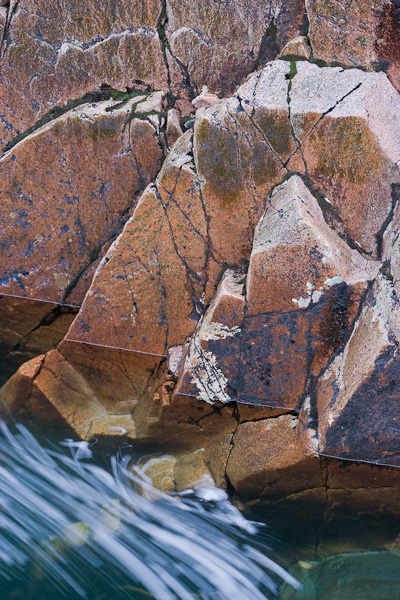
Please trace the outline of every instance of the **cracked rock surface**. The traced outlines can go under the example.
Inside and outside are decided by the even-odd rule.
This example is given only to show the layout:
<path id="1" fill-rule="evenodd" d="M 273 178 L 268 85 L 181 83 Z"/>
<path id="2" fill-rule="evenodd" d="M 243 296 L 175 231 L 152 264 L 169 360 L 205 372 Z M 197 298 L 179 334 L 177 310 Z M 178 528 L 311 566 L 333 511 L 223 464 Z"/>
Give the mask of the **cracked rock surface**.
<path id="1" fill-rule="evenodd" d="M 397 474 L 369 466 L 346 466 L 326 456 L 400 466 L 398 442 L 400 245 L 400 113 L 397 11 L 389 1 L 340 3 L 327 0 L 255 1 L 250 7 L 239 0 L 146 0 L 142 3 L 15 0 L 0 9 L 0 231 L 0 274 L 0 359 L 7 365 L 0 394 L 1 417 L 12 414 L 59 427 L 85 440 L 96 438 L 118 446 L 122 440 L 180 454 L 169 466 L 175 489 L 183 489 L 203 477 L 247 500 L 264 499 L 272 504 L 315 503 L 322 527 L 341 503 L 369 504 L 384 512 L 379 490 L 387 497 L 400 487 Z"/>

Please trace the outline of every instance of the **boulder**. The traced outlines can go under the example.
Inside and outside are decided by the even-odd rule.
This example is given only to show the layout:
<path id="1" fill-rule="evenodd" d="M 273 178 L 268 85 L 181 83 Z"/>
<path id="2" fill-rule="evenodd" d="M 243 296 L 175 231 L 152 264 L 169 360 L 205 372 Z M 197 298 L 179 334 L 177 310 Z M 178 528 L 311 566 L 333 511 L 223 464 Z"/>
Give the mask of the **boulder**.
<path id="1" fill-rule="evenodd" d="M 293 416 L 288 415 L 275 418 L 240 424 L 233 438 L 233 447 L 227 463 L 227 475 L 237 494 L 245 498 L 257 498 L 270 496 L 289 495 L 300 491 L 322 486 L 322 479 L 319 461 L 317 457 L 305 448 L 297 431 L 298 420 Z"/>
<path id="2" fill-rule="evenodd" d="M 79 297 L 73 291 L 78 281 L 98 258 L 103 246 L 118 233 L 144 187 L 154 178 L 161 165 L 164 150 L 160 147 L 157 126 L 145 116 L 162 108 L 163 93 L 156 93 L 148 98 L 144 96 L 131 98 L 122 106 L 113 100 L 83 106 L 72 110 L 45 125 L 22 140 L 0 159 L 0 225 L 2 234 L 0 266 L 1 272 L 0 293 L 49 301 L 57 303 L 80 304 L 90 282 L 87 276 L 85 286 L 80 286 Z"/>
<path id="3" fill-rule="evenodd" d="M 348 342 L 319 380 L 316 392 L 318 419 L 319 452 L 324 455 L 383 464 L 400 465 L 397 418 L 399 398 L 399 376 L 400 362 L 398 348 L 400 336 L 400 309 L 398 300 L 394 292 L 393 283 L 380 274 L 367 296 L 365 303 Z"/>
<path id="4" fill-rule="evenodd" d="M 391 213 L 396 186 L 399 182 L 398 164 L 400 153 L 399 123 L 395 116 L 400 109 L 400 96 L 383 73 L 368 73 L 357 69 L 325 68 L 306 62 L 297 62 L 297 74 L 293 77 L 290 93 L 290 111 L 294 134 L 298 141 L 305 170 L 318 191 L 328 202 L 325 211 L 327 219 L 353 247 L 360 247 L 377 258 L 381 250 L 381 237 Z"/>
<path id="5" fill-rule="evenodd" d="M 364 257 L 356 250 L 352 250 L 327 224 L 318 202 L 299 176 L 295 175 L 274 190 L 266 211 L 256 228 L 246 285 L 247 315 L 252 316 L 261 313 L 277 312 L 282 313 L 306 308 L 312 304 L 316 304 L 328 289 L 343 282 L 349 286 L 374 279 L 380 266 L 379 262 Z"/>
<path id="6" fill-rule="evenodd" d="M 164 356 L 168 347 L 181 344 L 193 331 L 211 291 L 208 280 L 213 284 L 220 268 L 212 253 L 209 243 L 206 218 L 197 174 L 193 168 L 191 152 L 191 131 L 177 141 L 165 163 L 155 185 L 150 185 L 141 196 L 132 216 L 127 222 L 121 235 L 111 247 L 98 269 L 81 310 L 68 334 L 68 338 L 77 341 L 89 342 Z"/>

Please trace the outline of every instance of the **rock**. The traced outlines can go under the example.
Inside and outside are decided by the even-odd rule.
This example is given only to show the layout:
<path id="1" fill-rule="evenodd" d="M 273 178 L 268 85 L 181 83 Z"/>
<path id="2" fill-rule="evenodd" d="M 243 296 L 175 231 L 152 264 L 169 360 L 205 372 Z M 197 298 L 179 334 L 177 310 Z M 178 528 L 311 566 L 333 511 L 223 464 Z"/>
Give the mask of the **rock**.
<path id="1" fill-rule="evenodd" d="M 193 100 L 192 103 L 195 109 L 197 110 L 201 108 L 209 108 L 221 102 L 217 95 L 206 92 L 202 93 Z"/>
<path id="2" fill-rule="evenodd" d="M 56 347 L 63 338 L 76 315 L 77 310 L 69 307 L 60 307 L 54 304 L 6 296 L 0 296 L 0 311 L 1 319 L 0 342 L 0 361 L 1 367 L 0 386 L 17 370 L 20 365 L 29 360 Z"/>
<path id="3" fill-rule="evenodd" d="M 308 175 L 323 196 L 327 199 L 342 222 L 342 232 L 349 236 L 353 244 L 361 246 L 368 253 L 379 254 L 380 233 L 390 213 L 392 203 L 391 198 L 394 187 L 399 181 L 398 162 L 400 154 L 400 147 L 397 121 L 394 116 L 400 108 L 400 97 L 383 73 L 367 73 L 356 69 L 344 70 L 337 68 L 320 68 L 307 62 L 297 62 L 297 73 L 292 80 L 290 110 L 294 132 L 301 147 L 301 152 Z M 392 107 L 390 111 L 386 110 L 389 103 Z M 340 223 L 334 225 L 340 230 Z M 321 90 L 316 96 L 315 89 Z"/>
<path id="4" fill-rule="evenodd" d="M 174 471 L 177 462 L 177 458 L 169 455 L 161 455 L 147 460 L 144 464 L 137 465 L 133 470 L 134 474 L 138 468 L 140 474 L 144 474 L 146 478 L 149 478 L 152 486 L 157 489 L 165 493 L 176 492 Z"/>
<path id="5" fill-rule="evenodd" d="M 178 460 L 175 467 L 175 478 L 176 490 L 179 492 L 189 489 L 193 489 L 205 487 L 211 487 L 215 485 L 214 481 L 208 468 L 204 460 L 204 449 L 199 449 L 192 453 L 185 455 Z"/>
<path id="6" fill-rule="evenodd" d="M 305 185 L 299 176 L 295 175 L 274 190 L 265 214 L 257 225 L 246 283 L 247 315 L 252 316 L 261 313 L 278 312 L 282 313 L 305 308 L 313 304 L 317 304 L 323 295 L 330 288 L 343 282 L 350 286 L 371 280 L 376 276 L 381 263 L 366 258 L 356 251 L 351 249 L 327 224 L 317 200 Z"/>
<path id="7" fill-rule="evenodd" d="M 147 357 L 112 349 L 79 344 L 63 341 L 56 350 L 22 365 L 0 390 L 0 398 L 7 411 L 23 420 L 31 420 L 64 428 L 68 428 L 81 438 L 87 440 L 99 436 L 109 438 L 125 436 L 136 439 L 136 426 L 131 414 L 140 399 L 151 386 L 153 374 L 159 363 L 152 357 Z"/>
<path id="8" fill-rule="evenodd" d="M 240 424 L 233 438 L 233 448 L 228 460 L 227 469 L 227 475 L 237 494 L 246 498 L 286 495 L 322 485 L 319 459 L 305 448 L 296 430 L 298 420 L 294 417 L 288 415 L 275 418 Z"/>
<path id="9" fill-rule="evenodd" d="M 311 47 L 308 40 L 306 36 L 297 36 L 286 44 L 281 53 L 281 57 L 289 58 L 300 57 L 304 58 L 308 60 L 311 56 Z"/>
<path id="10" fill-rule="evenodd" d="M 324 60 L 329 63 L 334 62 L 358 67 L 379 68 L 387 70 L 395 86 L 399 89 L 400 80 L 399 76 L 400 56 L 398 37 L 400 28 L 397 3 L 389 0 L 356 0 L 347 5 L 334 2 L 327 2 L 323 0 L 306 0 L 306 5 L 310 26 L 309 34 L 315 58 Z"/>
<path id="11" fill-rule="evenodd" d="M 215 485 L 225 490 L 227 489 L 226 468 L 227 463 L 232 447 L 232 439 L 233 437 L 231 433 L 224 434 L 216 440 L 205 449 L 203 457 L 206 464 L 215 482 Z"/>
<path id="12" fill-rule="evenodd" d="M 245 7 L 239 3 L 225 1 L 217 5 L 206 0 L 197 1 L 189 0 L 168 0 L 167 5 L 168 20 L 166 24 L 166 33 L 172 54 L 184 67 L 188 74 L 193 87 L 198 91 L 205 85 L 212 91 L 226 95 L 231 94 L 244 77 L 262 64 L 276 57 L 281 47 L 299 32 L 303 19 L 304 3 L 300 0 L 286 3 L 281 0 L 274 0 L 267 5 L 259 0 Z"/>
<path id="13" fill-rule="evenodd" d="M 193 332 L 204 309 L 213 297 L 219 274 L 226 264 L 244 270 L 251 253 L 255 228 L 265 210 L 265 196 L 288 172 L 288 168 L 299 160 L 298 139 L 303 136 L 302 154 L 319 187 L 332 198 L 325 202 L 325 217 L 344 236 L 360 242 L 366 251 L 378 254 L 381 230 L 391 211 L 390 195 L 399 175 L 394 159 L 398 152 L 397 125 L 388 113 L 383 114 L 379 98 L 372 107 L 370 100 L 379 85 L 385 88 L 395 107 L 399 102 L 398 95 L 383 74 L 324 69 L 305 63 L 298 63 L 298 75 L 288 80 L 290 65 L 284 61 L 276 61 L 249 79 L 233 98 L 222 101 L 213 107 L 200 110 L 196 120 L 192 149 L 190 131 L 177 141 L 154 186 L 150 186 L 143 195 L 122 235 L 109 250 L 97 272 L 84 306 L 69 335 L 73 339 L 164 355 L 170 346 L 181 345 Z M 357 142 L 366 144 L 358 163 L 348 145 L 360 111 L 368 122 Z M 329 152 L 320 142 L 320 131 L 329 121 L 331 132 Z M 333 175 L 328 174 L 332 147 L 341 161 Z M 306 290 L 286 300 L 295 309 L 292 299 L 307 301 Z M 289 121 L 288 92 L 291 96 L 290 116 L 298 138 L 293 137 Z M 367 176 L 366 160 L 374 175 L 372 184 Z M 323 91 L 319 96 L 310 93 L 316 86 Z M 375 140 L 370 147 L 366 142 L 373 134 Z M 341 245 L 348 255 L 356 255 Z M 330 202 L 334 212 L 329 213 Z"/>
<path id="14" fill-rule="evenodd" d="M 262 406 L 242 404 L 237 405 L 240 423 L 251 421 L 266 420 L 264 419 L 272 418 L 283 415 L 285 413 L 280 409 L 275 409 L 269 406 Z"/>
<path id="15" fill-rule="evenodd" d="M 83 4 L 78 0 L 73 0 L 66 5 L 61 2 L 49 3 L 42 0 L 22 0 L 10 9 L 11 17 L 0 67 L 1 77 L 0 93 L 3 101 L 0 135 L 3 148 L 8 140 L 25 131 L 54 106 L 62 106 L 68 101 L 83 97 L 86 93 L 95 91 L 105 84 L 123 92 L 136 86 L 142 91 L 148 87 L 167 90 L 167 70 L 161 49 L 157 26 L 162 10 L 160 0 L 147 0 L 139 5 L 122 0 L 116 5 L 111 0 L 107 0 L 100 5 L 92 0 Z"/>
<path id="16" fill-rule="evenodd" d="M 194 170 L 191 155 L 191 132 L 187 132 L 176 143 L 167 159 L 155 185 L 149 186 L 141 197 L 130 220 L 126 224 L 122 234 L 111 247 L 96 273 L 92 286 L 87 295 L 81 310 L 68 335 L 70 339 L 129 349 L 164 356 L 168 347 L 182 344 L 186 337 L 191 334 L 203 309 L 203 304 L 209 297 L 220 267 L 213 257 L 209 243 L 206 217 L 198 177 Z"/>
<path id="17" fill-rule="evenodd" d="M 5 28 L 7 20 L 7 7 L 6 9 L 4 0 L 0 1 L 0 40 L 2 40 L 4 35 Z"/>
<path id="18" fill-rule="evenodd" d="M 146 112 L 161 106 L 163 94 L 156 93 L 148 99 L 144 96 L 129 99 L 122 107 L 113 101 L 85 105 L 70 111 L 45 125 L 21 141 L 0 159 L 0 184 L 2 240 L 0 293 L 22 296 L 54 302 L 69 302 L 69 295 L 79 278 L 97 258 L 103 245 L 120 231 L 127 214 L 134 208 L 136 199 L 147 183 L 154 178 L 160 167 L 163 154 L 159 144 L 156 127 L 146 119 Z M 74 301 L 79 304 L 84 297 L 77 298 L 75 293 Z"/>
<path id="19" fill-rule="evenodd" d="M 214 298 L 192 338 L 185 359 L 183 369 L 177 384 L 176 393 L 182 395 L 194 396 L 212 404 L 214 401 L 225 402 L 235 399 L 234 390 L 230 387 L 232 375 L 237 373 L 240 356 L 240 340 L 241 328 L 244 316 L 245 298 L 243 294 L 244 285 L 244 276 L 227 269 L 224 274 Z"/>
<path id="20" fill-rule="evenodd" d="M 167 113 L 167 117 L 166 134 L 169 148 L 171 148 L 177 140 L 183 133 L 180 123 L 180 116 L 179 112 L 175 109 L 170 109 Z"/>
<path id="21" fill-rule="evenodd" d="M 246 282 L 247 293 L 243 295 L 244 276 L 229 270 L 225 272 L 212 303 L 200 322 L 188 346 L 175 393 L 200 398 L 207 402 L 236 400 L 240 403 L 266 404 L 281 409 L 296 409 L 305 392 L 307 382 L 317 376 L 340 345 L 344 343 L 355 317 L 368 281 L 374 278 L 380 266 L 379 262 L 364 258 L 359 252 L 350 249 L 326 223 L 316 200 L 298 176 L 294 176 L 274 191 L 267 210 L 257 226 Z"/>
<path id="22" fill-rule="evenodd" d="M 399 448 L 396 419 L 399 390 L 399 368 L 398 344 L 400 337 L 399 318 L 400 310 L 397 298 L 393 292 L 393 284 L 380 274 L 369 293 L 349 341 L 318 382 L 317 391 L 319 452 L 326 455 L 378 463 L 399 465 Z"/>

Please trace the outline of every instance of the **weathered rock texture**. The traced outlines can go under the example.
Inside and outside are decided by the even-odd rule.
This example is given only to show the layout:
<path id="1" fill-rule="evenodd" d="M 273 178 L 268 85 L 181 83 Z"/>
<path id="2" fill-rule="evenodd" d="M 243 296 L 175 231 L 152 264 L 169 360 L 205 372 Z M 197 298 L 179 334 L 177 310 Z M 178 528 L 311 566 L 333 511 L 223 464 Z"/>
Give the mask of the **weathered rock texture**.
<path id="1" fill-rule="evenodd" d="M 146 184 L 154 178 L 162 164 L 163 150 L 157 126 L 145 116 L 149 111 L 162 110 L 163 93 L 156 93 L 148 98 L 144 96 L 134 97 L 122 106 L 112 100 L 83 106 L 69 111 L 31 134 L 0 159 L 0 197 L 1 203 L 0 224 L 2 232 L 0 266 L 1 272 L 0 293 L 71 304 L 80 304 L 93 276 L 91 266 L 98 258 L 103 246 L 117 235 Z M 79 278 L 79 288 L 73 292 Z"/>
<path id="2" fill-rule="evenodd" d="M 2 411 L 66 427 L 83 439 L 116 437 L 192 453 L 172 465 L 174 489 L 182 489 L 198 472 L 245 498 L 280 498 L 286 494 L 327 502 L 330 464 L 316 454 L 398 465 L 397 423 L 400 272 L 400 97 L 398 91 L 397 5 L 388 1 L 340 3 L 320 0 L 253 2 L 250 7 L 237 0 L 146 0 L 142 4 L 125 2 L 44 2 L 40 0 L 17 0 L 0 10 L 0 137 L 5 150 L 0 157 L 0 269 L 1 351 L 10 375 L 19 366 L 0 391 Z M 332 501 L 347 494 L 348 483 L 333 483 Z M 27 309 L 26 297 L 50 301 Z M 64 304 L 81 307 L 73 321 Z"/>
<path id="3" fill-rule="evenodd" d="M 100 4 L 91 0 L 83 4 L 79 0 L 47 2 L 43 0 L 18 0 L 11 5 L 7 20 L 2 12 L 0 24 L 2 34 L 0 73 L 0 96 L 2 100 L 0 134 L 1 146 L 30 127 L 49 110 L 107 85 L 122 91 L 128 89 L 160 89 L 171 93 L 178 106 L 187 111 L 190 99 L 206 85 L 224 95 L 230 95 L 241 81 L 258 66 L 275 57 L 287 41 L 299 33 L 303 20 L 304 0 L 294 0 L 289 3 L 277 0 L 266 3 L 258 0 L 250 5 L 229 0 L 217 3 L 212 0 L 167 0 L 144 0 L 138 4 L 125 0 L 107 0 Z"/>
<path id="4" fill-rule="evenodd" d="M 352 66 L 386 70 L 395 86 L 399 89 L 400 83 L 399 71 L 400 65 L 400 57 L 399 34 L 400 29 L 399 6 L 397 0 L 355 0 L 349 3 L 326 0 L 306 0 L 306 7 L 310 25 L 309 34 L 315 58 L 324 60 L 329 63 L 339 63 Z"/>
<path id="5" fill-rule="evenodd" d="M 398 347 L 400 338 L 400 306 L 392 283 L 380 275 L 368 294 L 362 311 L 355 324 L 351 337 L 341 353 L 336 358 L 320 380 L 317 387 L 317 395 L 319 451 L 324 454 L 346 458 L 373 461 L 384 464 L 400 464 L 400 449 L 398 439 L 398 404 L 400 399 L 399 376 L 400 363 Z"/>

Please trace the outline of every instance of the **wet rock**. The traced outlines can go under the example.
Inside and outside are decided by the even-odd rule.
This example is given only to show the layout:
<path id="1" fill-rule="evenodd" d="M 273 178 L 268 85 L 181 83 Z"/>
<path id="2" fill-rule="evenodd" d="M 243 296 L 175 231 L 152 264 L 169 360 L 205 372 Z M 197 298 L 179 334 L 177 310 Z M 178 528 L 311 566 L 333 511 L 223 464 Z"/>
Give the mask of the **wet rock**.
<path id="1" fill-rule="evenodd" d="M 0 386 L 15 372 L 20 365 L 29 360 L 56 347 L 63 338 L 76 315 L 77 310 L 69 307 L 60 307 L 54 304 L 6 296 L 0 296 L 0 303 L 1 326 L 0 335 L 0 363 L 1 367 Z"/>
<path id="2" fill-rule="evenodd" d="M 207 447 L 204 452 L 204 460 L 217 486 L 225 490 L 227 489 L 226 468 L 227 463 L 232 447 L 232 439 L 233 437 L 231 433 L 225 433 Z"/>
<path id="3" fill-rule="evenodd" d="M 296 429 L 298 421 L 294 416 L 283 416 L 275 418 L 240 424 L 233 438 L 233 448 L 227 464 L 227 475 L 236 492 L 241 496 L 249 498 L 290 494 L 311 488 L 318 487 L 322 485 L 319 459 L 305 448 Z"/>
<path id="4" fill-rule="evenodd" d="M 310 59 L 311 53 L 311 47 L 308 40 L 306 36 L 298 36 L 287 43 L 283 49 L 281 53 L 281 57 L 290 58 L 297 58 L 301 57 L 306 59 Z"/>
<path id="5" fill-rule="evenodd" d="M 155 126 L 145 118 L 146 112 L 161 106 L 163 94 L 157 93 L 146 100 L 146 96 L 131 98 L 123 107 L 112 101 L 84 105 L 68 112 L 39 129 L 20 142 L 0 160 L 0 195 L 2 207 L 0 217 L 3 234 L 0 267 L 2 274 L 0 293 L 66 303 L 70 303 L 69 295 L 77 281 L 97 258 L 103 245 L 120 231 L 127 214 L 133 209 L 140 192 L 159 170 L 163 154 Z M 74 301 L 79 304 L 84 297 L 77 298 L 75 293 Z M 88 288 L 79 290 L 82 295 Z"/>
<path id="6" fill-rule="evenodd" d="M 214 486 L 215 484 L 211 474 L 204 460 L 204 449 L 199 449 L 192 453 L 183 456 L 177 461 L 174 474 L 175 478 L 176 490 L 179 492 L 189 489 L 191 489 Z"/>
<path id="7" fill-rule="evenodd" d="M 8 412 L 23 420 L 30 420 L 72 430 L 81 438 L 88 440 L 94 437 L 112 438 L 124 436 L 136 438 L 136 425 L 131 415 L 140 397 L 144 397 L 148 385 L 151 389 L 152 377 L 159 363 L 152 358 L 105 348 L 72 343 L 63 341 L 56 350 L 22 365 L 0 390 L 0 397 L 6 410 L 4 414 L 8 416 Z"/>
<path id="8" fill-rule="evenodd" d="M 399 394 L 399 369 L 398 342 L 400 338 L 398 300 L 394 293 L 393 284 L 380 274 L 369 292 L 361 314 L 357 320 L 350 338 L 342 352 L 338 355 L 319 381 L 317 389 L 319 451 L 326 455 L 385 464 L 399 464 L 399 447 L 396 422 L 397 406 Z M 379 406 L 379 418 L 375 417 Z"/>
<path id="9" fill-rule="evenodd" d="M 183 65 L 188 74 L 193 87 L 199 92 L 206 84 L 212 93 L 216 91 L 225 95 L 231 94 L 243 78 L 258 66 L 276 57 L 281 47 L 298 33 L 302 24 L 304 4 L 301 0 L 286 3 L 281 0 L 275 0 L 267 5 L 259 0 L 253 2 L 250 7 L 239 2 L 224 1 L 217 5 L 207 0 L 196 1 L 190 0 L 168 0 L 167 5 L 168 21 L 166 27 L 166 33 L 173 56 Z"/>
<path id="10" fill-rule="evenodd" d="M 318 0 L 306 0 L 306 4 L 310 27 L 309 33 L 315 58 L 329 62 L 335 62 L 358 67 L 378 68 L 387 70 L 395 86 L 399 89 L 400 80 L 399 76 L 400 54 L 398 39 L 400 28 L 398 5 L 390 0 L 356 0 L 348 4 Z"/>
<path id="11" fill-rule="evenodd" d="M 151 458 L 144 463 L 137 466 L 140 472 L 144 474 L 146 478 L 149 478 L 152 486 L 157 489 L 165 493 L 170 493 L 176 491 L 174 470 L 177 462 L 177 458 L 169 455 L 156 456 L 158 457 Z"/>

